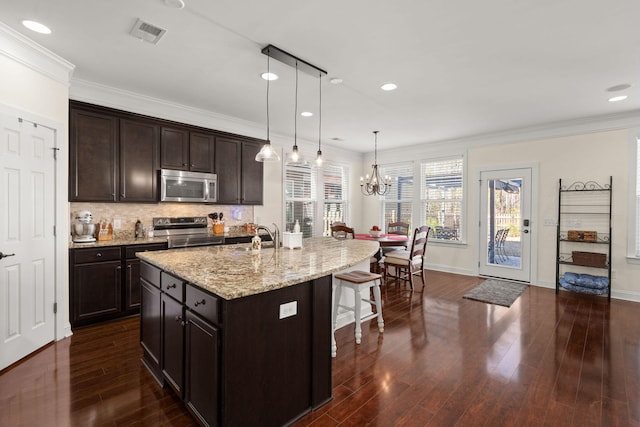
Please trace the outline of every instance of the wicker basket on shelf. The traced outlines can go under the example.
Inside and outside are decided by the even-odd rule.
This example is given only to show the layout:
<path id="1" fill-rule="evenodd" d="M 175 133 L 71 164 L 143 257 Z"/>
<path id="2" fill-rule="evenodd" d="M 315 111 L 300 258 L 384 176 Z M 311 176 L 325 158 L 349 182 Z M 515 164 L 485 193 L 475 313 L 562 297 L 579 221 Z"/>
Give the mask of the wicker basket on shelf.
<path id="1" fill-rule="evenodd" d="M 572 258 L 573 264 L 582 266 L 593 267 L 606 267 L 607 255 L 602 253 L 586 252 L 576 251 L 572 251 Z"/>
<path id="2" fill-rule="evenodd" d="M 597 242 L 597 232 L 595 231 L 572 230 L 568 230 L 568 240 L 572 241 L 593 242 Z"/>

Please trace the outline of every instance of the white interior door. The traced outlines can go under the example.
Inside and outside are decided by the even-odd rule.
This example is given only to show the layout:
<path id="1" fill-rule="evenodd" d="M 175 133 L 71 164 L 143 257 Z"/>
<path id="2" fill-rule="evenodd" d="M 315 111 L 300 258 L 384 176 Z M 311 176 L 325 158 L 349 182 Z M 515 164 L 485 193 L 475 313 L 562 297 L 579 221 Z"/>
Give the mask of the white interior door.
<path id="1" fill-rule="evenodd" d="M 0 250 L 3 254 L 0 264 L 0 369 L 3 369 L 46 344 L 54 340 L 55 332 L 54 302 L 55 298 L 54 265 L 55 256 L 54 218 L 55 206 L 54 195 L 55 167 L 53 153 L 55 138 L 53 130 L 27 122 L 22 122 L 15 116 L 0 113 Z"/>
<path id="2" fill-rule="evenodd" d="M 481 200 L 480 221 L 480 252 L 479 273 L 484 276 L 490 276 L 526 282 L 531 281 L 531 202 L 532 198 L 531 183 L 532 172 L 531 168 L 488 171 L 481 172 L 480 196 Z"/>

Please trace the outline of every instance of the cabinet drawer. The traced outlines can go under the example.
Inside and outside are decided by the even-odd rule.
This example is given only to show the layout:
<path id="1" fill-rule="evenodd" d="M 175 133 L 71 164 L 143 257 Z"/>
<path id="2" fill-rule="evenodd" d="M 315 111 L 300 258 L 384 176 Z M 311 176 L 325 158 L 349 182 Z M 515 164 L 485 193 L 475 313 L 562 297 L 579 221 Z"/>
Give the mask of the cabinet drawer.
<path id="1" fill-rule="evenodd" d="M 121 247 L 106 247 L 104 248 L 78 249 L 74 250 L 74 260 L 75 264 L 90 263 L 108 261 L 119 261 L 121 258 Z"/>
<path id="2" fill-rule="evenodd" d="M 184 281 L 162 271 L 161 278 L 161 289 L 167 294 L 178 301 L 183 303 L 183 297 Z"/>
<path id="3" fill-rule="evenodd" d="M 207 293 L 192 285 L 188 284 L 186 287 L 186 294 L 185 303 L 188 309 L 199 314 L 201 316 L 210 322 L 215 324 L 219 324 L 219 310 L 220 302 L 218 298 Z"/>
<path id="4" fill-rule="evenodd" d="M 160 274 L 161 276 L 161 270 L 143 261 L 140 264 L 140 277 L 144 279 L 147 282 L 153 285 L 158 288 L 160 288 L 161 279 Z"/>
<path id="5" fill-rule="evenodd" d="M 146 244 L 126 246 L 125 249 L 125 253 L 126 259 L 132 259 L 136 257 L 134 253 L 138 252 L 155 251 L 159 250 L 163 250 L 167 249 L 167 244 L 161 243 L 155 244 Z"/>

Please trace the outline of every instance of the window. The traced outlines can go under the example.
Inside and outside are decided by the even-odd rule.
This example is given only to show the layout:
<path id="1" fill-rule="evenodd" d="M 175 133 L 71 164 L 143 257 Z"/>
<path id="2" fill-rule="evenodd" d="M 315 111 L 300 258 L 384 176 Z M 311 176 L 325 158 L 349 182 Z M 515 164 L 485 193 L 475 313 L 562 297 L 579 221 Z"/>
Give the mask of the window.
<path id="1" fill-rule="evenodd" d="M 285 230 L 292 231 L 296 220 L 298 220 L 303 237 L 311 237 L 314 235 L 313 230 L 317 200 L 316 191 L 317 185 L 316 170 L 309 165 L 286 165 L 285 170 Z"/>
<path id="2" fill-rule="evenodd" d="M 334 222 L 347 222 L 347 214 L 348 174 L 345 166 L 327 165 L 322 169 L 323 193 L 324 197 L 323 210 L 323 236 L 331 236 L 330 226 Z"/>
<path id="3" fill-rule="evenodd" d="M 421 192 L 422 214 L 426 224 L 432 228 L 431 238 L 449 241 L 461 240 L 461 230 L 463 199 L 463 157 L 426 161 L 421 164 Z"/>
<path id="4" fill-rule="evenodd" d="M 381 172 L 382 176 L 390 176 L 392 179 L 392 185 L 389 191 L 383 197 L 383 226 L 385 227 L 390 223 L 400 221 L 412 224 L 413 192 L 413 163 L 404 163 L 393 165 L 381 165 Z"/>
<path id="5" fill-rule="evenodd" d="M 320 235 L 330 236 L 330 224 L 337 221 L 347 222 L 348 169 L 344 166 L 327 164 L 320 170 L 308 164 L 303 165 L 285 165 L 285 231 L 292 231 L 296 220 L 298 220 L 304 238 Z M 319 188 L 323 192 L 320 199 Z"/>

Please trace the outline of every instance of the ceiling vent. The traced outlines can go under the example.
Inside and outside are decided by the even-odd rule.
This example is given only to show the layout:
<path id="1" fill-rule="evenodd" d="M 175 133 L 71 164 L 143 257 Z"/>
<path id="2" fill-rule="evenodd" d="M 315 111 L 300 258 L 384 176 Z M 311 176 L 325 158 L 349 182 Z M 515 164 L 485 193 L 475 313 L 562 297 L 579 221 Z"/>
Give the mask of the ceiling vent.
<path id="1" fill-rule="evenodd" d="M 131 35 L 137 38 L 153 44 L 157 44 L 161 37 L 165 34 L 167 30 L 143 21 L 141 19 L 137 19 L 137 20 L 130 32 Z"/>

